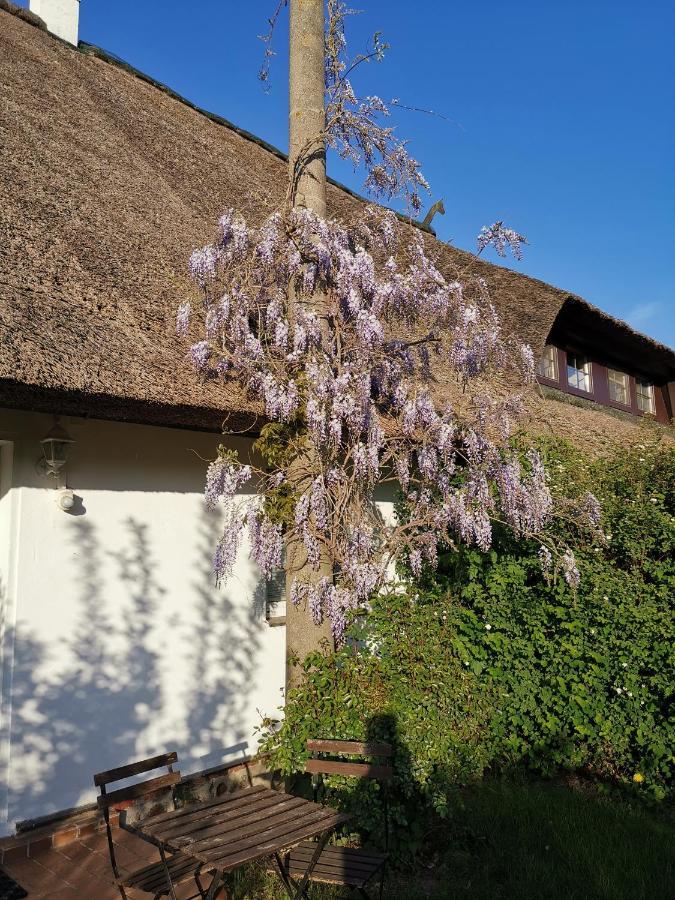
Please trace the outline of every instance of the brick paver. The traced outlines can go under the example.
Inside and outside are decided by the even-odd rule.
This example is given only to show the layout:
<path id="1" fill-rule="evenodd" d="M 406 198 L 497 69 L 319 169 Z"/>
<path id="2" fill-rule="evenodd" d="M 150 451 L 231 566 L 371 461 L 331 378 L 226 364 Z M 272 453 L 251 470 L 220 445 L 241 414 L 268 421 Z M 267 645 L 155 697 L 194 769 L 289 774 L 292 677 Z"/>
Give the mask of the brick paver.
<path id="1" fill-rule="evenodd" d="M 32 844 L 30 857 L 13 853 L 3 863 L 3 869 L 29 893 L 28 900 L 40 898 L 52 898 L 56 900 L 120 900 L 119 890 L 112 883 L 112 873 L 105 834 L 90 835 L 57 848 Z M 117 861 L 122 871 L 131 871 L 158 860 L 157 849 L 133 835 L 115 829 L 114 834 Z M 194 881 L 176 887 L 177 900 L 194 895 L 195 891 Z M 128 898 L 149 898 L 148 894 L 126 888 Z"/>
<path id="2" fill-rule="evenodd" d="M 3 869 L 29 893 L 29 900 L 40 898 L 50 898 L 68 900 L 119 900 L 121 894 L 112 883 L 112 874 L 105 835 L 96 834 L 62 845 L 58 849 L 48 846 L 30 846 L 30 857 L 13 854 L 3 862 Z M 153 847 L 132 835 L 114 829 L 115 841 L 118 848 L 118 863 L 122 869 L 137 869 L 157 859 L 157 852 Z M 130 898 L 146 898 L 148 894 L 127 890 Z"/>
<path id="3" fill-rule="evenodd" d="M 52 874 L 34 860 L 25 858 L 23 859 L 16 859 L 3 863 L 3 868 L 7 874 L 23 887 L 31 896 L 49 896 L 48 890 L 52 887 L 51 880 Z M 59 878 L 57 886 L 63 886 L 64 882 Z"/>

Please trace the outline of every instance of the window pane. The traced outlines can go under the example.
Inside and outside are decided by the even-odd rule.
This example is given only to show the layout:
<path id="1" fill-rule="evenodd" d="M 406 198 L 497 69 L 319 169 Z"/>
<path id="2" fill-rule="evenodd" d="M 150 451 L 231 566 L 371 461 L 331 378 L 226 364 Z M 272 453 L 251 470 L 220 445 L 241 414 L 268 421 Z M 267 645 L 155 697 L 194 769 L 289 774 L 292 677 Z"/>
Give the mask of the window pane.
<path id="1" fill-rule="evenodd" d="M 590 393 L 592 392 L 591 362 L 586 357 L 569 353 L 567 355 L 567 377 L 569 386 Z"/>
<path id="2" fill-rule="evenodd" d="M 625 405 L 629 405 L 628 377 L 625 373 L 608 368 L 609 390 L 610 399 L 615 402 L 621 403 Z"/>
<path id="3" fill-rule="evenodd" d="M 284 564 L 274 570 L 270 579 L 265 582 L 266 599 L 266 619 L 271 624 L 282 624 L 286 613 L 286 581 Z"/>
<path id="4" fill-rule="evenodd" d="M 637 405 L 640 410 L 646 413 L 654 414 L 654 391 L 653 386 L 650 382 L 637 378 L 636 383 Z"/>
<path id="5" fill-rule="evenodd" d="M 537 373 L 541 376 L 551 380 L 558 381 L 557 349 L 551 345 L 547 345 L 539 362 L 537 369 Z"/>

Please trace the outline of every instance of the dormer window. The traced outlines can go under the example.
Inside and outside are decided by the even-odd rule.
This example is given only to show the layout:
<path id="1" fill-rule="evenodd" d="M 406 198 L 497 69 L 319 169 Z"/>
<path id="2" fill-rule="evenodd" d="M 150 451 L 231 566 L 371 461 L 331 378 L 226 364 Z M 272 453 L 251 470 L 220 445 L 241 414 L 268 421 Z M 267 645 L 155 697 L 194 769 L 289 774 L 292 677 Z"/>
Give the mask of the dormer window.
<path id="1" fill-rule="evenodd" d="M 537 371 L 538 375 L 552 381 L 558 381 L 558 355 L 557 348 L 552 345 L 546 345 L 537 367 Z"/>
<path id="2" fill-rule="evenodd" d="M 654 395 L 654 385 L 642 378 L 636 377 L 636 392 L 638 409 L 644 413 L 650 414 L 654 414 L 655 410 Z"/>
<path id="3" fill-rule="evenodd" d="M 629 380 L 627 374 L 610 368 L 608 372 L 609 392 L 610 400 L 628 406 L 630 405 Z"/>
<path id="4" fill-rule="evenodd" d="M 573 353 L 567 353 L 567 379 L 569 387 L 588 393 L 592 393 L 592 379 L 591 362 L 587 357 Z"/>

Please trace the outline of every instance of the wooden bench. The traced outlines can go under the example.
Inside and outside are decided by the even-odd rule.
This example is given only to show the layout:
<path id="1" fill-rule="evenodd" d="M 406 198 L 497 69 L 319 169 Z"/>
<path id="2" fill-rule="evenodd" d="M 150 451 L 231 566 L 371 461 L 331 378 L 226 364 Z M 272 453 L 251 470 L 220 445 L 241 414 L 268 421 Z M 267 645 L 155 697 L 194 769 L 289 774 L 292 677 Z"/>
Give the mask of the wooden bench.
<path id="1" fill-rule="evenodd" d="M 304 770 L 312 774 L 315 798 L 320 788 L 323 775 L 334 774 L 351 777 L 375 779 L 386 784 L 394 775 L 391 764 L 377 764 L 365 759 L 391 759 L 393 752 L 391 745 L 382 743 L 326 740 L 309 740 L 306 747 L 312 754 Z M 382 895 L 388 854 L 362 848 L 332 846 L 323 848 L 309 880 L 345 886 L 357 891 L 368 900 L 367 887 L 379 876 L 379 894 Z M 285 860 L 288 874 L 292 877 L 303 877 L 316 849 L 316 842 L 306 841 L 290 851 Z M 385 852 L 388 848 L 388 821 L 386 785 L 383 785 Z M 359 761 L 335 759 L 335 757 L 360 757 Z"/>
<path id="2" fill-rule="evenodd" d="M 101 789 L 97 804 L 104 814 L 110 859 L 115 883 L 119 890 L 122 898 L 127 898 L 126 888 L 152 894 L 155 899 L 168 895 L 176 900 L 174 886 L 193 879 L 197 890 L 188 900 L 206 897 L 208 889 L 202 885 L 200 876 L 209 872 L 210 868 L 195 864 L 195 860 L 180 853 L 167 856 L 163 848 L 157 844 L 159 862 L 123 874 L 119 868 L 115 853 L 115 847 L 110 820 L 110 810 L 120 811 L 120 827 L 141 837 L 132 824 L 127 823 L 126 811 L 140 801 L 144 801 L 160 792 L 170 789 L 181 780 L 180 772 L 173 769 L 173 764 L 177 762 L 177 753 L 171 752 L 99 773 L 94 776 L 94 784 Z M 150 779 L 125 786 L 108 792 L 108 785 L 128 779 L 134 776 L 166 767 L 166 773 Z"/>

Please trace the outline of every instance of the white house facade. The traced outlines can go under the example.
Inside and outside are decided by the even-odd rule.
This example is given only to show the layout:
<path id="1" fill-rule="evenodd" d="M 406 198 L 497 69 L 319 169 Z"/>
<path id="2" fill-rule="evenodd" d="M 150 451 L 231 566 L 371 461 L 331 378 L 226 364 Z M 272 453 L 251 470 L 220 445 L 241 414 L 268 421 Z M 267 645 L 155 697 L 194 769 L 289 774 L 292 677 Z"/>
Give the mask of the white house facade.
<path id="1" fill-rule="evenodd" d="M 202 498 L 206 458 L 213 458 L 220 436 L 201 432 L 65 417 L 60 422 L 74 440 L 63 475 L 75 497 L 71 510 L 60 509 L 56 478 L 41 473 L 42 439 L 54 424 L 51 415 L 2 409 L 0 413 L 1 468 L 0 473 L 0 590 L 2 594 L 2 729 L 0 733 L 0 830 L 9 834 L 16 822 L 94 801 L 92 772 L 175 748 L 184 774 L 254 756 L 261 715 L 274 715 L 281 704 L 285 670 L 285 628 L 267 625 L 266 587 L 243 546 L 231 581 L 216 588 L 210 565 L 220 526 L 218 514 L 207 511 Z M 245 453 L 244 440 L 232 440 Z"/>

